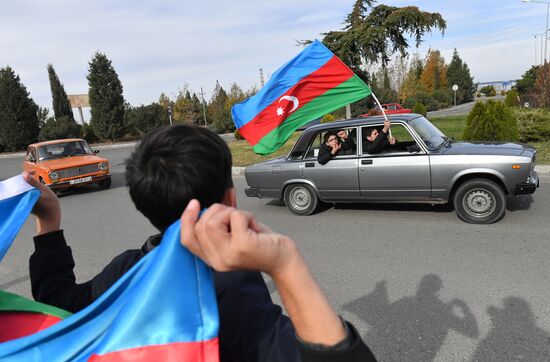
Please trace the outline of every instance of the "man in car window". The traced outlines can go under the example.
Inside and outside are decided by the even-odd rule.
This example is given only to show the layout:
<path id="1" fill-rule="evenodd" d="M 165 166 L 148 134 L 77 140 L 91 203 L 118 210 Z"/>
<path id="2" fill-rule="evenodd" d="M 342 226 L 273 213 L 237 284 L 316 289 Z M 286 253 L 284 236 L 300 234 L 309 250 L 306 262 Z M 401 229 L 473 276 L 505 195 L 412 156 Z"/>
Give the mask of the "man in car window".
<path id="1" fill-rule="evenodd" d="M 337 135 L 334 131 L 329 131 L 324 134 L 323 140 L 324 141 L 320 146 L 318 155 L 317 159 L 320 164 L 323 165 L 327 163 L 340 152 L 342 145 Z"/>
<path id="2" fill-rule="evenodd" d="M 341 153 L 345 155 L 352 155 L 356 153 L 356 145 L 354 141 L 350 136 L 346 130 L 341 130 L 336 133 L 339 138 L 340 143 L 341 147 Z"/>
<path id="3" fill-rule="evenodd" d="M 392 137 L 388 137 L 387 135 L 391 126 L 390 121 L 386 120 L 382 129 L 380 132 L 374 127 L 363 144 L 363 153 L 375 154 L 380 152 L 387 148 L 391 145 L 396 145 L 396 140 Z"/>

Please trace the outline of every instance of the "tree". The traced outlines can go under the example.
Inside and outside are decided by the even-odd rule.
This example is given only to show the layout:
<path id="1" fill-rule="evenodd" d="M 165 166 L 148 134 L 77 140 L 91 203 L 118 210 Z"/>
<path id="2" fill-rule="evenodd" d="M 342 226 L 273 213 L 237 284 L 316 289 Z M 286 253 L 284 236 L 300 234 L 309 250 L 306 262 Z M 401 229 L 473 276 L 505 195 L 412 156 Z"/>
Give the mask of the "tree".
<path id="1" fill-rule="evenodd" d="M 486 102 L 477 102 L 468 116 L 466 126 L 463 137 L 465 140 L 484 141 L 519 141 L 519 134 L 517 121 L 513 114 L 511 109 L 501 102 L 496 102 L 491 99 Z"/>
<path id="2" fill-rule="evenodd" d="M 89 84 L 89 100 L 91 108 L 91 124 L 93 125 L 95 133 L 98 137 L 113 140 L 119 139 L 123 134 L 125 129 L 124 118 L 124 110 L 125 110 L 122 85 L 109 59 L 103 53 L 97 52 L 89 64 L 89 72 L 87 76 Z"/>
<path id="3" fill-rule="evenodd" d="M 126 124 L 132 125 L 135 130 L 140 134 L 143 135 L 160 126 L 169 124 L 168 112 L 159 103 L 153 103 L 146 106 L 143 105 L 138 107 L 129 107 L 125 113 L 125 120 Z"/>
<path id="4" fill-rule="evenodd" d="M 526 96 L 533 92 L 535 87 L 535 83 L 540 66 L 538 65 L 533 66 L 523 74 L 521 79 L 516 83 L 516 88 L 521 96 Z"/>
<path id="5" fill-rule="evenodd" d="M 74 122 L 74 118 L 71 106 L 63 85 L 60 81 L 54 69 L 52 64 L 48 64 L 47 67 L 51 92 L 52 96 L 52 103 L 55 117 L 58 118 L 65 116 Z"/>
<path id="6" fill-rule="evenodd" d="M 217 80 L 212 97 L 207 109 L 208 114 L 208 118 L 213 124 L 215 130 L 220 133 L 230 131 L 230 132 L 234 131 L 235 127 L 232 120 L 231 114 L 229 113 L 227 108 L 228 96 L 224 89 L 221 86 Z"/>
<path id="7" fill-rule="evenodd" d="M 422 73 L 420 77 L 420 81 L 424 88 L 428 93 L 432 93 L 436 90 L 441 89 L 447 89 L 447 67 L 443 58 L 438 50 L 434 51 L 430 50 L 427 55 L 427 57 Z"/>
<path id="8" fill-rule="evenodd" d="M 42 107 L 38 106 L 37 116 L 38 122 L 39 127 L 42 128 L 46 123 L 49 117 L 49 109 L 46 107 Z"/>
<path id="9" fill-rule="evenodd" d="M 383 5 L 374 6 L 375 0 L 356 0 L 350 13 L 345 20 L 343 29 L 338 31 L 330 31 L 324 34 L 323 43 L 341 59 L 359 76 L 364 80 L 368 81 L 366 67 L 371 64 L 380 62 L 382 65 L 386 65 L 393 54 L 397 52 L 404 58 L 407 54 L 409 46 L 409 37 L 414 39 L 416 47 L 420 44 L 425 33 L 438 29 L 443 33 L 446 27 L 446 22 L 439 13 L 433 13 L 425 12 L 414 6 L 398 7 Z"/>
<path id="10" fill-rule="evenodd" d="M 66 115 L 55 118 L 53 117 L 48 118 L 44 126 L 40 129 L 39 138 L 40 141 L 44 141 L 57 139 L 64 138 L 81 137 L 81 129 L 74 120 L 70 118 Z"/>
<path id="11" fill-rule="evenodd" d="M 509 107 L 519 107 L 520 103 L 519 101 L 519 97 L 518 93 L 516 89 L 511 89 L 511 90 L 507 92 L 504 103 Z"/>
<path id="12" fill-rule="evenodd" d="M 399 97 L 402 103 L 408 98 L 412 98 L 425 91 L 425 90 L 420 80 L 421 75 L 424 67 L 422 59 L 416 53 L 412 59 L 410 63 L 410 67 L 400 88 L 399 89 Z M 411 102 L 414 104 L 415 102 Z"/>
<path id="13" fill-rule="evenodd" d="M 398 101 L 398 95 L 396 91 L 392 88 L 390 79 L 387 68 L 382 67 L 376 76 L 373 76 L 371 86 L 374 93 L 377 97 L 381 103 L 393 103 Z M 382 79 L 382 87 L 378 86 L 378 85 Z"/>
<path id="14" fill-rule="evenodd" d="M 550 108 L 550 63 L 546 63 L 538 70 L 537 77 L 535 83 L 535 87 L 534 91 L 537 102 L 539 107 L 544 108 Z"/>
<path id="15" fill-rule="evenodd" d="M 175 102 L 173 106 L 173 117 L 174 123 L 185 123 L 194 124 L 199 122 L 201 114 L 198 111 L 196 105 L 193 100 L 189 91 L 187 85 L 185 85 L 183 90 L 180 90 Z"/>
<path id="16" fill-rule="evenodd" d="M 23 149 L 29 144 L 36 141 L 38 136 L 39 131 L 38 116 L 38 107 L 29 95 L 25 87 L 21 82 L 19 76 L 15 74 L 12 68 L 8 66 L 0 69 L 0 148 L 9 151 L 14 151 Z"/>
<path id="17" fill-rule="evenodd" d="M 472 78 L 469 69 L 466 63 L 463 63 L 462 59 L 460 58 L 456 48 L 454 50 L 453 57 L 447 68 L 447 80 L 448 86 L 452 86 L 456 84 L 459 88 L 456 92 L 456 98 L 457 104 L 461 104 L 467 102 L 473 101 L 476 88 Z"/>

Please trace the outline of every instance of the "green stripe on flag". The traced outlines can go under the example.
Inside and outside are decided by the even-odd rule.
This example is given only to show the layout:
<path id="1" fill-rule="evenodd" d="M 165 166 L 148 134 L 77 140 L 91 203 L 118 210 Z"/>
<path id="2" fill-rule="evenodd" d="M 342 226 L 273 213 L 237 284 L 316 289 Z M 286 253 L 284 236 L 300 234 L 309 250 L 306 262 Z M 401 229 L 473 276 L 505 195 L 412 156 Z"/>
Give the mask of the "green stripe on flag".
<path id="1" fill-rule="evenodd" d="M 334 88 L 331 89 L 312 100 L 290 116 L 275 129 L 262 138 L 252 149 L 258 154 L 266 155 L 275 151 L 281 147 L 298 127 L 346 105 L 353 102 L 364 98 L 372 94 L 371 90 L 356 74 L 350 79 Z"/>
<path id="2" fill-rule="evenodd" d="M 23 312 L 40 313 L 57 317 L 63 319 L 72 315 L 72 313 L 66 311 L 49 305 L 40 303 L 2 290 L 0 290 L 0 312 Z"/>

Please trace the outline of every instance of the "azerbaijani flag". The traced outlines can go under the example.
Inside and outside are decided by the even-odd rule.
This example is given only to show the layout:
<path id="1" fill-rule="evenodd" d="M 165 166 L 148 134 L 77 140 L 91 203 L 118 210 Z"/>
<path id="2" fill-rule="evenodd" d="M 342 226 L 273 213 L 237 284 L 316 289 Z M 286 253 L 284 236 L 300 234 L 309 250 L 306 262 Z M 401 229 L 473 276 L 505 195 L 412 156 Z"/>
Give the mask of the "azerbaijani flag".
<path id="1" fill-rule="evenodd" d="M 240 134 L 252 145 L 255 152 L 259 154 L 269 154 L 281 147 L 298 127 L 309 122 L 345 105 L 364 98 L 372 93 L 370 88 L 337 57 L 319 41 L 315 40 L 299 54 L 276 71 L 266 85 L 254 96 L 233 106 L 232 111 L 233 120 Z"/>
<path id="2" fill-rule="evenodd" d="M 96 301 L 85 309 L 62 320 L 50 321 L 49 327 L 34 334 L 0 343 L 0 361 L 6 361 L 162 361 L 219 362 L 218 332 L 219 322 L 212 272 L 202 261 L 187 251 L 179 242 L 180 222 L 178 221 L 167 229 L 160 245 L 145 256 Z M 3 218 L 0 227 L 0 249 L 4 253 L 12 242 L 21 225 L 28 216 L 39 195 L 38 190 L 25 186 L 26 182 L 20 176 L 0 183 L 0 207 L 0 214 Z M 21 305 L 22 301 L 6 293 L 1 293 L 0 297 L 6 310 L 45 313 L 54 315 L 59 311 L 35 309 L 41 306 Z M 58 314 L 59 319 L 67 316 Z"/>

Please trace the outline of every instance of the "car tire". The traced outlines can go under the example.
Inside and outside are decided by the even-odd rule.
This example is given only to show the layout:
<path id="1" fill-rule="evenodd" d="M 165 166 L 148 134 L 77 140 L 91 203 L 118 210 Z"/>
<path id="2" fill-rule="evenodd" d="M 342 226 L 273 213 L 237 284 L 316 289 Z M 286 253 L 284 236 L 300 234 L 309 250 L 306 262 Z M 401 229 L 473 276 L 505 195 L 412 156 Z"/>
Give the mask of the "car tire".
<path id="1" fill-rule="evenodd" d="M 506 197 L 501 187 L 493 181 L 485 179 L 472 179 L 459 186 L 455 193 L 453 200 L 454 206 L 458 216 L 465 222 L 476 224 L 490 224 L 500 220 L 504 216 L 506 205 Z"/>
<path id="2" fill-rule="evenodd" d="M 289 210 L 298 215 L 309 215 L 313 213 L 317 208 L 319 201 L 316 193 L 314 189 L 310 186 L 306 184 L 294 184 L 288 186 L 285 190 L 284 195 L 284 199 L 285 203 Z"/>
<path id="3" fill-rule="evenodd" d="M 98 184 L 101 190 L 102 189 L 109 189 L 111 185 L 111 178 L 107 178 L 107 179 L 99 181 Z"/>

